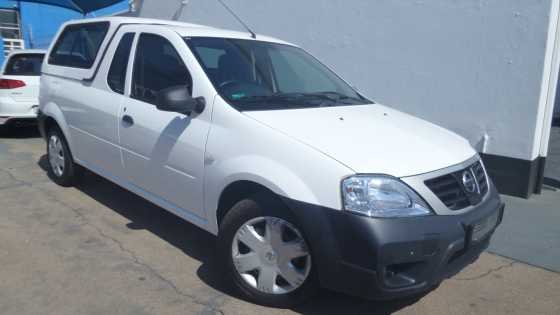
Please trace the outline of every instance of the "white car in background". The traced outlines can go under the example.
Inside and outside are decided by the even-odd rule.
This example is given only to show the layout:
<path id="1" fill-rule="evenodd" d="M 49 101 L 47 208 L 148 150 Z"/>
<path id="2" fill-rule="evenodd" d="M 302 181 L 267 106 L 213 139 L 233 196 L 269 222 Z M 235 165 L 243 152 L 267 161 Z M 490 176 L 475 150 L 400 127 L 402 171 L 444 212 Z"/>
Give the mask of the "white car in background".
<path id="1" fill-rule="evenodd" d="M 10 54 L 3 65 L 0 77 L 0 126 L 21 122 L 35 122 L 37 114 L 38 105 L 39 85 L 41 73 L 41 66 L 46 52 L 43 50 L 18 50 Z"/>

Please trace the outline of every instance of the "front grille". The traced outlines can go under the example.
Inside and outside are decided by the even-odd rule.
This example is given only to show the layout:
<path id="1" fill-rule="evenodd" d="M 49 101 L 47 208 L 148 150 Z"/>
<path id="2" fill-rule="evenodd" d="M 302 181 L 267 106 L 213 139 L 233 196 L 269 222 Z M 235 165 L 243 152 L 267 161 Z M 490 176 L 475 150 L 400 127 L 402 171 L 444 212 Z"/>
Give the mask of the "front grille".
<path id="1" fill-rule="evenodd" d="M 456 177 L 452 174 L 448 174 L 437 178 L 431 179 L 425 182 L 426 184 L 447 207 L 452 210 L 457 210 L 462 209 L 470 205 L 470 202 L 467 196 Z"/>
<path id="2" fill-rule="evenodd" d="M 451 210 L 461 210 L 471 205 L 475 205 L 479 203 L 488 191 L 488 185 L 486 175 L 483 167 L 480 161 L 477 162 L 466 168 L 456 172 L 445 175 L 425 181 L 425 183 L 444 204 Z M 462 181 L 462 177 L 465 171 L 471 172 L 475 179 L 477 184 L 475 192 L 468 192 L 464 186 Z"/>

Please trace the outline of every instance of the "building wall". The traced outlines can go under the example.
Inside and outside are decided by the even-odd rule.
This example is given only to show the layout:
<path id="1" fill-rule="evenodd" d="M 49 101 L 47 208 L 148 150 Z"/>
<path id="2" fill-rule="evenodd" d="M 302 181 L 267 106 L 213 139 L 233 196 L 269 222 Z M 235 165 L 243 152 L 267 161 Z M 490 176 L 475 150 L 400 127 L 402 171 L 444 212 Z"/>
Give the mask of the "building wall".
<path id="1" fill-rule="evenodd" d="M 0 37 L 0 52 L 4 50 L 4 43 L 3 38 Z M 3 56 L 5 55 L 0 53 L 0 65 L 3 65 L 5 57 Z"/>
<path id="2" fill-rule="evenodd" d="M 83 15 L 75 11 L 55 6 L 43 5 L 45 4 L 19 2 L 21 17 L 22 29 L 26 48 L 48 48 L 52 39 L 62 24 L 69 20 L 83 18 Z M 107 8 L 88 14 L 88 17 L 96 16 L 109 15 L 127 9 L 127 1 L 123 2 Z M 0 7 L 5 8 L 16 8 L 18 2 L 13 0 L 0 0 Z"/>
<path id="3" fill-rule="evenodd" d="M 278 37 L 298 44 L 320 58 L 367 95 L 379 102 L 416 115 L 448 128 L 466 137 L 478 151 L 488 155 L 515 159 L 509 171 L 515 171 L 516 163 L 533 162 L 539 157 L 544 126 L 548 123 L 545 119 L 546 94 L 542 84 L 552 63 L 547 45 L 552 25 L 549 18 L 558 0 L 372 0 L 315 0 L 311 1 L 291 0 L 278 1 L 270 0 L 226 0 L 228 4 L 257 32 Z M 222 27 L 240 29 L 239 25 L 214 1 L 192 0 L 179 16 L 180 20 Z M 143 0 L 138 2 L 138 14 L 145 17 L 170 18 L 177 13 L 180 0 Z M 527 163 L 525 172 L 533 172 L 534 166 Z M 492 164 L 499 168 L 502 164 L 499 159 Z"/>
<path id="4" fill-rule="evenodd" d="M 58 7 L 32 3 L 20 3 L 20 9 L 22 28 L 26 48 L 47 48 L 52 38 L 62 23 L 71 19 L 80 18 L 80 14 L 71 10 Z M 17 7 L 17 1 L 4 0 L 0 0 L 0 7 L 9 8 L 13 8 Z"/>
<path id="5" fill-rule="evenodd" d="M 78 19 L 83 16 L 77 12 L 63 8 L 33 3 L 21 3 L 21 11 L 22 23 L 26 45 L 27 48 L 48 48 L 52 39 L 62 24 L 71 19 Z"/>

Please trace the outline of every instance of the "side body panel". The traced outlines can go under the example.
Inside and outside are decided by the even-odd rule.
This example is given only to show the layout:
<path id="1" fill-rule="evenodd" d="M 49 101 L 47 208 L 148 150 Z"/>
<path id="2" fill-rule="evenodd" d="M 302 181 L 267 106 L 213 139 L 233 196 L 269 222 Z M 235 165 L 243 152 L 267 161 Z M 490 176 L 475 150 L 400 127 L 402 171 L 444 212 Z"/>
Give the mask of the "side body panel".
<path id="1" fill-rule="evenodd" d="M 281 196 L 307 203 L 321 205 L 334 209 L 341 209 L 340 184 L 344 177 L 353 174 L 352 170 L 313 148 L 289 136 L 271 128 L 234 109 L 217 95 L 214 106 L 213 124 L 209 135 L 206 154 L 205 208 L 209 218 L 209 230 L 216 234 L 218 230 L 216 212 L 221 193 L 229 185 L 237 181 L 246 180 L 260 184 Z"/>
<path id="2" fill-rule="evenodd" d="M 115 36 L 108 49 L 106 57 L 101 62 L 98 73 L 92 82 L 67 78 L 52 77 L 55 82 L 59 82 L 59 86 L 55 100 L 63 113 L 69 128 L 69 132 L 74 141 L 72 149 L 75 161 L 118 177 L 123 177 L 123 169 L 118 138 L 118 116 L 120 107 L 125 98 L 124 96 L 111 90 L 107 83 L 107 73 L 112 61 L 112 57 L 125 31 L 121 29 Z"/>
<path id="3" fill-rule="evenodd" d="M 212 101 L 215 93 L 203 71 L 181 37 L 176 33 L 160 26 L 143 25 L 145 26 L 129 26 L 137 31 L 139 37 L 143 34 L 157 35 L 171 43 L 190 72 L 193 84 L 192 97 L 204 97 L 207 103 L 205 110 L 201 113 L 188 115 L 172 112 L 161 111 L 154 105 L 128 96 L 121 109 L 119 125 L 120 142 L 127 181 L 132 184 L 176 207 L 185 211 L 184 215 L 196 217 L 198 221 L 207 222 L 207 217 L 203 207 L 204 155 L 207 137 L 211 124 Z M 131 95 L 131 86 L 133 69 L 129 69 L 127 94 Z M 122 118 L 133 119 L 133 124 L 126 123 Z M 136 47 L 133 53 L 136 59 Z M 152 65 L 158 65 L 155 60 Z"/>
<path id="4" fill-rule="evenodd" d="M 107 33 L 108 37 L 115 38 L 110 43 L 104 58 L 97 61 L 99 68 L 93 81 L 75 79 L 76 73 L 71 76 L 59 75 L 50 71 L 42 76 L 39 101 L 42 117 L 49 117 L 54 119 L 60 127 L 70 146 L 75 162 L 161 207 L 202 228 L 207 229 L 207 219 L 203 206 L 204 149 L 211 119 L 212 103 L 215 93 L 210 83 L 183 41 L 176 33 L 158 25 L 121 25 L 117 34 Z M 135 43 L 131 51 L 124 95 L 113 92 L 107 85 L 107 75 L 115 51 L 124 33 L 133 32 L 152 31 L 157 32 L 163 30 L 167 38 L 174 37 L 176 47 L 192 75 L 194 84 L 193 95 L 206 97 L 207 103 L 205 111 L 195 117 L 156 111 L 155 107 L 148 110 L 137 108 L 138 121 L 145 124 L 144 135 L 139 135 L 130 131 L 123 150 L 120 134 L 121 120 L 129 102 L 130 86 Z M 156 173 L 146 168 L 135 169 L 149 182 L 161 184 L 149 187 L 130 181 L 133 176 L 124 172 L 123 156 L 132 151 L 126 149 L 126 142 L 130 148 L 139 145 L 144 149 L 151 144 L 151 150 L 145 150 L 150 161 L 160 163 Z M 188 134 L 181 131 L 187 127 L 195 132 Z M 150 138 L 155 136 L 161 141 L 150 142 Z M 167 194 L 172 194 L 173 198 L 165 198 Z M 128 171 L 135 165 L 130 162 Z M 68 68 L 64 70 L 70 72 L 75 69 Z M 192 176 L 185 176 L 188 172 L 192 172 Z"/>

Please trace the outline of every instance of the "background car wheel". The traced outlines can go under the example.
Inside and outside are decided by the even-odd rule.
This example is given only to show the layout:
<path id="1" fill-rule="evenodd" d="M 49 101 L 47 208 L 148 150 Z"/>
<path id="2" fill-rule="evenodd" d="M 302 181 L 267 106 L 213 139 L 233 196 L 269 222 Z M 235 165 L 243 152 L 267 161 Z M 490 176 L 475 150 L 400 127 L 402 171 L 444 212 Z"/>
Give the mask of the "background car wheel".
<path id="1" fill-rule="evenodd" d="M 67 142 L 62 133 L 58 128 L 52 128 L 48 131 L 47 138 L 47 157 L 49 166 L 48 171 L 49 177 L 56 183 L 61 186 L 67 187 L 73 185 L 81 175 L 82 171 L 80 167 L 74 163 L 73 159 L 68 146 Z"/>
<path id="2" fill-rule="evenodd" d="M 0 125 L 0 136 L 5 136 L 9 134 L 11 130 L 10 131 L 10 126 L 8 125 Z"/>
<path id="3" fill-rule="evenodd" d="M 300 303 L 311 297 L 317 291 L 317 284 L 311 252 L 302 230 L 298 227 L 296 222 L 282 204 L 265 194 L 258 194 L 234 205 L 224 218 L 220 228 L 219 238 L 220 252 L 224 261 L 230 278 L 246 299 L 255 303 L 275 307 L 289 307 Z"/>

